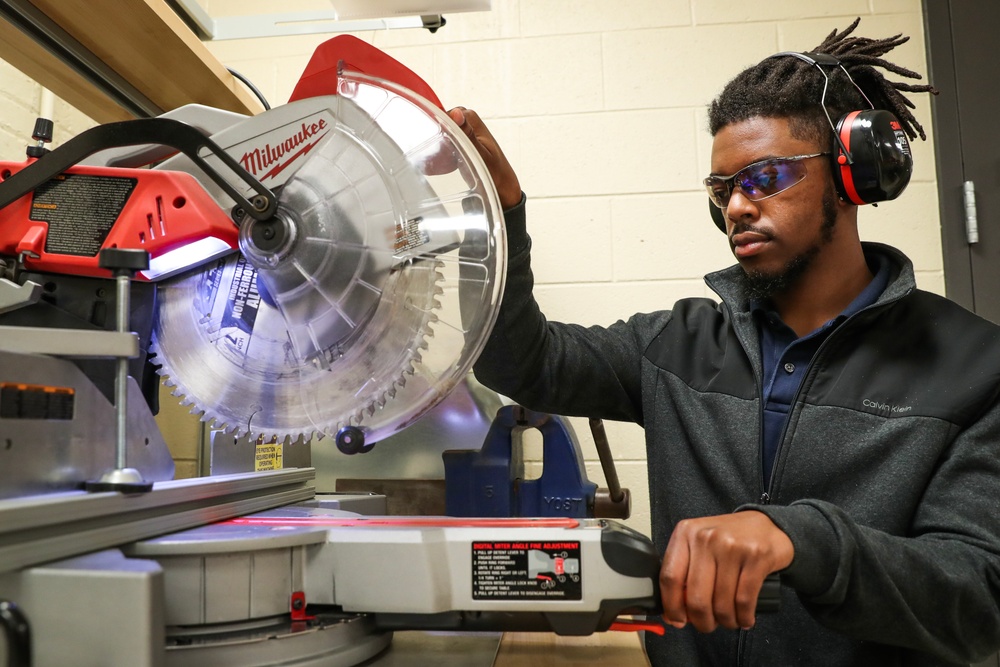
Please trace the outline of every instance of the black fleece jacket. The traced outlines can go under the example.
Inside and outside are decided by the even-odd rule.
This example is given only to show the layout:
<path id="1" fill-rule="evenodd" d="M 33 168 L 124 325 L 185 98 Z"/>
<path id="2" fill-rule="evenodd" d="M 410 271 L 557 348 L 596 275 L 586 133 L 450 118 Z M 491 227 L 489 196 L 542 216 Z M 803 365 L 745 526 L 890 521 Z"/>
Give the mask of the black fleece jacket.
<path id="1" fill-rule="evenodd" d="M 681 300 L 670 310 L 638 315 L 604 328 L 547 322 L 534 301 L 523 203 L 506 213 L 510 253 L 506 291 L 496 327 L 474 370 L 481 382 L 534 410 L 636 422 L 645 428 L 654 543 L 661 554 L 679 520 L 755 508 L 764 512 L 789 535 L 795 548 L 794 562 L 783 572 L 781 612 L 760 615 L 751 631 L 668 629 L 666 637 L 647 636 L 646 648 L 653 666 L 732 665 L 748 666 L 951 665 L 980 660 L 1000 645 L 1000 329 L 942 297 L 916 289 L 910 260 L 891 247 L 865 243 L 865 252 L 885 255 L 894 267 L 890 283 L 877 302 L 841 323 L 816 353 L 794 403 L 781 440 L 770 485 L 764 489 L 761 465 L 761 365 L 758 335 L 734 266 L 705 278 L 723 302 L 700 298 Z"/>

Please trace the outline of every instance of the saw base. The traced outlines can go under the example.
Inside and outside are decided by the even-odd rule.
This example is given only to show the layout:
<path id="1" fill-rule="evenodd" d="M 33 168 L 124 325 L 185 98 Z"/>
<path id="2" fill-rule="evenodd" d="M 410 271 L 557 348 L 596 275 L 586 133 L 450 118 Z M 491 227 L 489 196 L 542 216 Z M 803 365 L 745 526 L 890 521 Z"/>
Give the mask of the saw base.
<path id="1" fill-rule="evenodd" d="M 169 667 L 220 667 L 234 665 L 245 667 L 266 667 L 277 665 L 284 667 L 353 667 L 381 653 L 390 643 L 392 633 L 376 632 L 370 619 L 365 616 L 331 612 L 317 614 L 309 621 L 294 621 L 280 618 L 260 620 L 252 623 L 221 624 L 217 626 L 168 628 L 165 665 Z"/>

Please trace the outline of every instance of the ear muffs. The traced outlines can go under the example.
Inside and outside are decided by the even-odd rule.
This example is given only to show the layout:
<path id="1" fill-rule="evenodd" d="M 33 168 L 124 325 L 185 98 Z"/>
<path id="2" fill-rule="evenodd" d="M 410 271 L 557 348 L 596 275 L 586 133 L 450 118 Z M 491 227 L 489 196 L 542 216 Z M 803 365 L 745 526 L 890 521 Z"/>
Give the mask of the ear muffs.
<path id="1" fill-rule="evenodd" d="M 844 199 L 858 205 L 870 204 L 894 199 L 900 195 L 909 182 L 913 166 L 912 157 L 908 140 L 897 118 L 889 111 L 872 109 L 851 112 L 840 118 L 836 125 L 835 132 L 840 141 L 834 146 L 832 171 L 838 194 Z"/>
<path id="2" fill-rule="evenodd" d="M 867 110 L 857 110 L 843 115 L 834 126 L 825 105 L 826 85 L 820 102 L 834 135 L 833 159 L 831 169 L 838 194 L 845 200 L 858 205 L 873 204 L 894 199 L 900 195 L 910 181 L 913 164 L 909 142 L 898 119 L 889 111 L 874 108 L 862 89 L 857 85 L 837 58 L 828 54 L 811 52 L 803 53 L 787 51 L 769 57 L 794 57 L 816 67 L 830 83 L 826 68 L 839 68 L 872 108 Z M 710 203 L 710 211 L 715 225 L 725 232 L 725 213 Z"/>
<path id="3" fill-rule="evenodd" d="M 724 233 L 727 233 L 725 215 L 722 209 L 715 205 L 713 201 L 709 198 L 708 202 L 710 214 L 713 221 L 717 228 Z"/>

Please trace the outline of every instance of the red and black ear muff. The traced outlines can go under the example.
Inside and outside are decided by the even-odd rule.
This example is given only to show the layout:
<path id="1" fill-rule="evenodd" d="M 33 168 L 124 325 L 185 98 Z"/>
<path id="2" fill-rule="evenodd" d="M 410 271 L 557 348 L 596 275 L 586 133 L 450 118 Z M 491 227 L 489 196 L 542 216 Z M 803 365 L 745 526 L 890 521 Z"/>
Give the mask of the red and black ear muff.
<path id="1" fill-rule="evenodd" d="M 843 199 L 858 205 L 870 204 L 897 198 L 908 183 L 912 172 L 912 157 L 908 140 L 899 120 L 889 111 L 876 109 L 837 58 L 828 54 L 811 52 L 803 53 L 787 51 L 769 57 L 791 56 L 816 67 L 824 77 L 825 82 L 820 104 L 834 134 L 834 144 L 832 170 L 838 193 Z M 872 109 L 853 111 L 845 115 L 834 125 L 825 104 L 826 90 L 829 80 L 826 68 L 840 69 Z"/>
<path id="2" fill-rule="evenodd" d="M 710 198 L 708 201 L 711 218 L 718 229 L 724 233 L 727 233 L 725 215 L 722 209 L 715 205 L 715 204 Z"/>
<path id="3" fill-rule="evenodd" d="M 909 142 L 897 118 L 890 111 L 875 109 L 850 112 L 838 120 L 835 131 L 840 140 L 834 144 L 832 170 L 838 194 L 845 200 L 858 205 L 862 205 L 895 199 L 905 189 L 911 177 L 913 165 Z"/>

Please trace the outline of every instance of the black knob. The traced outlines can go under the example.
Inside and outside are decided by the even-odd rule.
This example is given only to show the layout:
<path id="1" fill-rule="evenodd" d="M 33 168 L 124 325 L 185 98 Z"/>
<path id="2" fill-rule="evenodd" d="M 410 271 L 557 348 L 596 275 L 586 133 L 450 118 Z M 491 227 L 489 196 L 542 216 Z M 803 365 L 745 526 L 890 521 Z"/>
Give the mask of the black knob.
<path id="1" fill-rule="evenodd" d="M 37 118 L 35 124 L 32 136 L 35 140 L 47 143 L 51 142 L 53 138 L 54 124 L 52 120 L 44 118 Z"/>
<path id="2" fill-rule="evenodd" d="M 53 138 L 54 125 L 52 120 L 44 118 L 37 118 L 34 127 L 32 134 L 32 138 L 36 141 L 36 145 L 29 145 L 26 150 L 27 156 L 37 158 L 41 157 L 49 151 L 44 144 L 51 142 Z"/>
<path id="3" fill-rule="evenodd" d="M 345 426 L 338 431 L 335 438 L 337 447 L 342 453 L 350 455 L 361 453 L 366 453 L 372 449 L 375 443 L 365 443 L 365 433 L 361 429 L 354 426 Z"/>
<path id="4" fill-rule="evenodd" d="M 99 267 L 111 270 L 113 275 L 132 275 L 136 272 L 149 269 L 149 252 L 139 249 L 107 248 L 100 251 L 99 256 Z"/>

